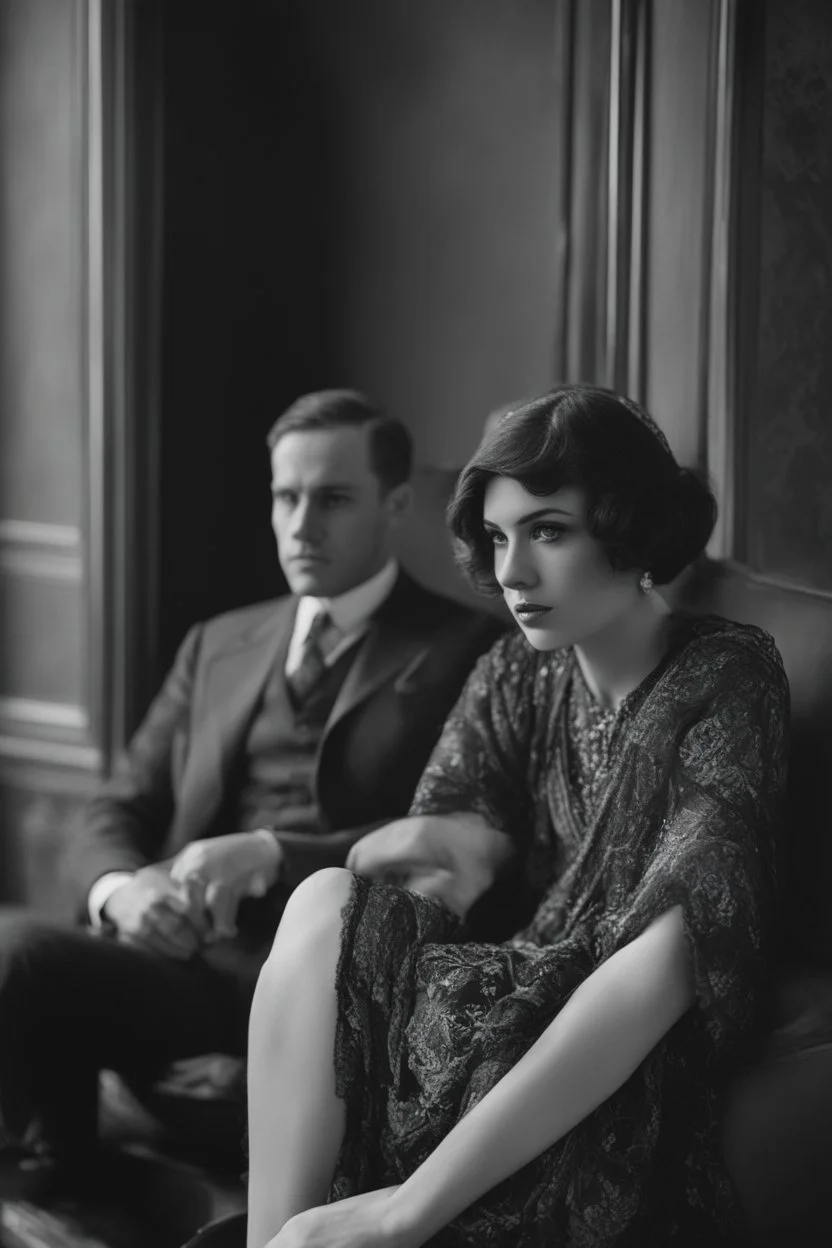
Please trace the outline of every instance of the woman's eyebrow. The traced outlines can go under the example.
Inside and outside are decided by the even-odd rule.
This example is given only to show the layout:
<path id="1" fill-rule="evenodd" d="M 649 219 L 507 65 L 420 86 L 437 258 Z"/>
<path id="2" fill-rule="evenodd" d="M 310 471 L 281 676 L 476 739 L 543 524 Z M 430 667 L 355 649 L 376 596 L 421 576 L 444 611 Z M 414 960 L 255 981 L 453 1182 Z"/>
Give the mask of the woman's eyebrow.
<path id="1" fill-rule="evenodd" d="M 573 519 L 576 518 L 575 514 L 565 509 L 556 507 L 548 507 L 539 509 L 518 518 L 514 523 L 518 526 L 549 515 L 556 514 L 566 516 Z M 484 527 L 495 528 L 499 528 L 498 525 L 484 517 L 483 520 Z"/>

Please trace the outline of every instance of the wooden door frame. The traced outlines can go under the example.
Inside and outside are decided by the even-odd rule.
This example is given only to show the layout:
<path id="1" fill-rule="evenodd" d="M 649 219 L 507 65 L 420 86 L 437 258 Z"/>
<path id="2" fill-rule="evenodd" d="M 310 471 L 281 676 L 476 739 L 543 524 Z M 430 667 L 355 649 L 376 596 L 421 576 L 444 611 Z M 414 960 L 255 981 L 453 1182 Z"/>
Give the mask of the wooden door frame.
<path id="1" fill-rule="evenodd" d="M 130 736 L 148 699 L 148 679 L 154 668 L 158 622 L 160 431 L 159 392 L 161 325 L 163 151 L 160 25 L 157 0 L 85 0 L 84 50 L 86 272 L 84 322 L 86 330 L 87 454 L 86 572 L 90 730 L 105 771 Z"/>

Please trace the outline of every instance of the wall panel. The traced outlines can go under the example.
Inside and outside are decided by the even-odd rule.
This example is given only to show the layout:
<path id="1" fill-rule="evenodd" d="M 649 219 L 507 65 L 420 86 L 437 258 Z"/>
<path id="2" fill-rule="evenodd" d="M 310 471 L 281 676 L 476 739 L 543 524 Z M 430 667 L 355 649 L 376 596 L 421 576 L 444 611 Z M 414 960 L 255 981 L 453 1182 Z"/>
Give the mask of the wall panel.
<path id="1" fill-rule="evenodd" d="M 85 672 L 87 666 L 82 544 L 80 531 L 72 527 L 10 520 L 0 522 L 0 701 L 7 696 L 80 706 L 86 702 Z"/>
<path id="2" fill-rule="evenodd" d="M 662 0 L 652 5 L 648 190 L 645 209 L 647 238 L 646 335 L 648 359 L 646 398 L 649 407 L 666 432 L 677 456 L 685 463 L 702 463 L 705 402 L 703 359 L 707 295 L 705 253 L 709 215 L 708 133 L 710 117 L 709 76 L 714 7 L 710 0 Z"/>
<path id="3" fill-rule="evenodd" d="M 749 563 L 766 574 L 825 591 L 832 591 L 832 262 L 832 7 L 824 0 L 766 0 L 767 21 L 763 113 L 763 165 L 760 210 L 759 335 L 756 358 L 757 390 L 754 408 L 748 415 L 750 432 L 747 471 L 748 509 L 747 539 Z"/>
<path id="4" fill-rule="evenodd" d="M 314 76 L 328 120 L 329 202 L 324 205 L 331 239 L 326 286 L 334 331 L 333 374 L 375 393 L 412 426 L 420 459 L 426 463 L 460 465 L 477 444 L 486 412 L 502 403 L 547 387 L 553 381 L 558 259 L 565 240 L 559 235 L 562 102 L 562 49 L 556 45 L 559 5 L 544 0 L 508 5 L 499 0 L 383 0 L 310 0 L 303 6 L 300 45 L 315 62 Z"/>
<path id="5" fill-rule="evenodd" d="M 82 169 L 78 159 L 83 107 L 84 78 L 79 57 L 83 28 L 84 6 L 76 0 L 4 0 L 0 17 L 0 239 L 0 412 L 0 517 L 63 524 L 80 524 L 82 515 L 83 433 L 83 354 L 78 350 L 83 298 L 83 216 L 79 209 Z"/>
<path id="6" fill-rule="evenodd" d="M 89 426 L 91 377 L 105 357 L 102 321 L 96 337 L 90 320 L 90 101 L 90 50 L 100 38 L 102 10 L 96 0 L 6 0 L 0 8 L 0 324 L 0 790 L 0 899 L 26 900 L 59 913 L 63 904 L 58 862 L 73 817 L 102 767 L 105 744 L 92 721 L 99 655 L 90 644 L 93 572 L 89 557 L 96 540 L 89 527 L 96 500 L 110 490 L 102 471 L 95 475 Z"/>

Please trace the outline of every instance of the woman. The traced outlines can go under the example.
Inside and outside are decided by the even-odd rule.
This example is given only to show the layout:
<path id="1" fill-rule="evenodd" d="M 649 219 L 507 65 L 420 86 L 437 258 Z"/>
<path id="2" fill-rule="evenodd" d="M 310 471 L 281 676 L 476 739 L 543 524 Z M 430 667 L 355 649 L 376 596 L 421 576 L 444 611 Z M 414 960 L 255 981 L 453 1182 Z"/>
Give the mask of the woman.
<path id="1" fill-rule="evenodd" d="M 716 518 L 713 496 L 693 473 L 679 468 L 661 431 L 637 405 L 601 389 L 569 385 L 506 415 L 463 472 L 449 514 L 464 566 L 477 586 L 501 592 L 520 627 L 479 662 L 448 722 L 415 796 L 410 816 L 358 843 L 345 869 L 319 872 L 295 892 L 258 985 L 250 1024 L 248 1248 L 414 1248 L 423 1244 L 488 1247 L 719 1244 L 735 1228 L 736 1214 L 720 1151 L 719 1077 L 755 1015 L 770 928 L 773 846 L 784 787 L 788 693 L 781 662 L 770 636 L 753 627 L 671 613 L 652 585 L 670 582 L 705 546 Z M 509 865 L 521 870 L 538 903 L 523 930 L 499 945 L 467 940 L 463 914 Z"/>

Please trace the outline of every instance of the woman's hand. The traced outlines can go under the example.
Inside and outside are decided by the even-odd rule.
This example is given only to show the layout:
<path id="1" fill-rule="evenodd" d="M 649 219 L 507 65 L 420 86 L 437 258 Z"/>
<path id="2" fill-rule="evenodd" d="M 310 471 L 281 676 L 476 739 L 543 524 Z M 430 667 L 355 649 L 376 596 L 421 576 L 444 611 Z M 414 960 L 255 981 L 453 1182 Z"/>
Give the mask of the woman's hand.
<path id="1" fill-rule="evenodd" d="M 514 854 L 514 848 L 508 836 L 489 825 L 483 817 L 470 811 L 438 816 L 409 816 L 386 825 L 362 837 L 351 849 L 346 862 L 347 867 L 356 873 L 440 899 L 455 913 L 463 917 L 474 901 L 490 887 L 500 869 Z"/>
<path id="2" fill-rule="evenodd" d="M 395 1229 L 392 1216 L 393 1207 L 390 1202 L 398 1187 L 392 1186 L 308 1210 L 291 1218 L 264 1248 L 417 1248 L 418 1239 L 407 1238 Z"/>

